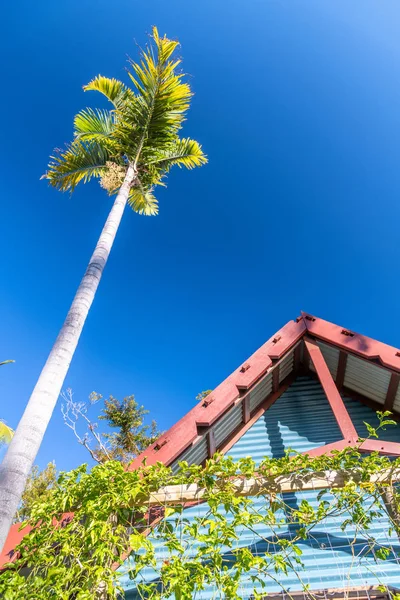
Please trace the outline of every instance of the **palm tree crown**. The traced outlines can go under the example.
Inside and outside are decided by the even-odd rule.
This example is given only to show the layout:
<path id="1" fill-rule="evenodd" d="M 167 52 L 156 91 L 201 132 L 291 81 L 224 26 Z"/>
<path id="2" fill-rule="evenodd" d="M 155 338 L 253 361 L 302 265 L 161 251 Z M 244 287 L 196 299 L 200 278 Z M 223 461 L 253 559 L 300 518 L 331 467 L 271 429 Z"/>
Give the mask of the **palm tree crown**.
<path id="1" fill-rule="evenodd" d="M 128 74 L 133 85 L 129 88 L 119 80 L 98 76 L 84 87 L 85 91 L 94 90 L 103 94 L 113 106 L 110 110 L 87 108 L 78 113 L 74 120 L 74 140 L 52 158 L 45 176 L 53 186 L 62 191 L 73 191 L 78 183 L 89 181 L 92 177 L 100 178 L 101 186 L 111 194 L 117 193 L 124 180 L 129 164 L 134 168 L 134 178 L 130 188 L 128 202 L 135 212 L 146 215 L 155 215 L 158 211 L 158 203 L 152 190 L 158 185 L 163 185 L 163 179 L 173 165 L 183 166 L 190 169 L 208 162 L 200 146 L 195 140 L 178 136 L 187 112 L 192 94 L 188 83 L 183 80 L 184 74 L 178 71 L 181 60 L 171 58 L 179 43 L 160 36 L 154 26 L 152 33 L 154 43 L 141 52 L 140 63 L 129 62 Z"/>

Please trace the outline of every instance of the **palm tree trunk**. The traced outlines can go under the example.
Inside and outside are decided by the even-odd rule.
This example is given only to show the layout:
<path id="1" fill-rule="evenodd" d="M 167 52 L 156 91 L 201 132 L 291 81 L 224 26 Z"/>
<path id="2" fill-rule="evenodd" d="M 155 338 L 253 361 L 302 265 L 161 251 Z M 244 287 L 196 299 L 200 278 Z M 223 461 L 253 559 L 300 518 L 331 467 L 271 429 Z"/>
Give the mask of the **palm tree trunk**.
<path id="1" fill-rule="evenodd" d="M 86 319 L 97 289 L 117 232 L 127 201 L 131 184 L 135 177 L 135 168 L 130 164 L 123 183 L 112 207 L 84 276 L 80 284 L 63 325 L 41 373 L 11 442 L 6 455 L 0 467 L 0 552 L 4 545 L 13 517 L 17 510 L 24 487 L 54 409 Z"/>

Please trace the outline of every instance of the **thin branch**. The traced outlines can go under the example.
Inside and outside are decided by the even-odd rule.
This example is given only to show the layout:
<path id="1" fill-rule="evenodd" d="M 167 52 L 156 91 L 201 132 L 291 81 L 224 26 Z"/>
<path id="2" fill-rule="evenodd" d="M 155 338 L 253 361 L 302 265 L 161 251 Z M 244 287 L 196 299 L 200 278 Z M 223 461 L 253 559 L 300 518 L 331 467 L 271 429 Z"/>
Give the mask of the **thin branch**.
<path id="1" fill-rule="evenodd" d="M 73 400 L 73 393 L 70 388 L 60 394 L 65 403 L 60 407 L 65 425 L 72 430 L 78 442 L 86 448 L 93 460 L 99 463 L 104 462 L 98 458 L 98 452 L 104 453 L 108 460 L 112 458 L 100 434 L 96 430 L 97 424 L 91 422 L 86 413 L 87 411 L 87 405 L 84 403 L 78 403 Z M 82 437 L 78 432 L 76 427 L 77 422 L 80 417 L 84 419 L 90 432 L 95 439 L 98 445 L 97 449 L 93 450 L 90 445 L 90 437 L 88 431 Z"/>

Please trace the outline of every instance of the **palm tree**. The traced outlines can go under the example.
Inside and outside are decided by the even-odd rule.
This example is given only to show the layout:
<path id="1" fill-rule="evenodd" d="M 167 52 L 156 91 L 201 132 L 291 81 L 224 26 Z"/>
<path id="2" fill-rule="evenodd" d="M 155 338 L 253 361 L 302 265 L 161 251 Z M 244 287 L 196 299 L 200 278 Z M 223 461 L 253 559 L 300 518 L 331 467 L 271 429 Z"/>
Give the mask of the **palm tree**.
<path id="1" fill-rule="evenodd" d="M 0 548 L 2 548 L 28 476 L 50 419 L 92 303 L 126 205 L 130 205 L 135 212 L 145 215 L 155 215 L 159 211 L 153 188 L 163 184 L 163 178 L 174 165 L 191 168 L 204 164 L 207 160 L 196 140 L 177 137 L 190 104 L 191 90 L 182 73 L 178 70 L 181 60 L 172 57 L 179 43 L 160 36 L 154 27 L 152 33 L 153 42 L 142 51 L 139 63 L 129 62 L 128 72 L 132 86 L 127 86 L 115 79 L 97 76 L 83 90 L 94 90 L 103 94 L 112 104 L 111 110 L 85 109 L 74 118 L 74 140 L 52 157 L 45 177 L 53 187 L 62 191 L 73 191 L 80 182 L 86 183 L 93 178 L 99 178 L 101 186 L 116 197 L 90 261 L 59 334 L 42 371 L 0 468 Z"/>

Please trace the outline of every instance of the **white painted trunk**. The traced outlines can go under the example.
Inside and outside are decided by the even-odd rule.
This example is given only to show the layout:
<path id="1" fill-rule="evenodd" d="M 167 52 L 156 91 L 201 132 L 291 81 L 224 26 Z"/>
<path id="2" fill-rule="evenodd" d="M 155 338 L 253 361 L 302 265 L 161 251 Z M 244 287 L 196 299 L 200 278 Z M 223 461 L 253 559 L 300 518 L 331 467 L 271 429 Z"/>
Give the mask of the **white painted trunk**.
<path id="1" fill-rule="evenodd" d="M 6 455 L 0 466 L 0 552 L 4 545 L 12 520 L 17 509 L 30 471 L 38 451 L 55 406 L 97 289 L 117 232 L 127 201 L 130 187 L 135 175 L 134 167 L 130 166 L 105 224 L 84 276 L 80 284 L 61 330 L 45 364 L 7 451 Z"/>

